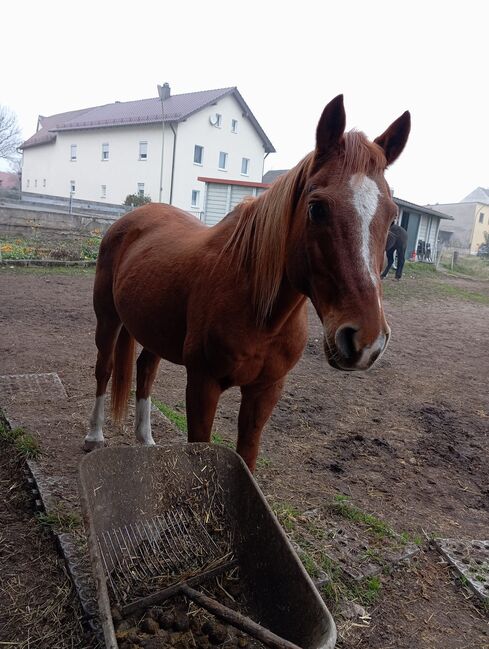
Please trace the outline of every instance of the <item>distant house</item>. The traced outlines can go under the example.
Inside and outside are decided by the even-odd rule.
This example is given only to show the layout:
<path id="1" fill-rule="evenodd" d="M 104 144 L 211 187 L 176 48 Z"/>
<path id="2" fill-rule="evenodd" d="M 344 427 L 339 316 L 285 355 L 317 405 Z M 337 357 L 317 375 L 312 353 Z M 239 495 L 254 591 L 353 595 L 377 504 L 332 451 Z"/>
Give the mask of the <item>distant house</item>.
<path id="1" fill-rule="evenodd" d="M 149 195 L 153 201 L 170 203 L 198 215 L 202 213 L 206 200 L 204 195 L 206 184 L 198 177 L 209 177 L 246 182 L 262 182 L 264 157 L 275 149 L 236 87 L 172 95 L 167 83 L 159 89 L 159 97 L 127 102 L 120 102 L 62 113 L 47 117 L 39 116 L 37 132 L 23 143 L 22 191 L 66 197 L 71 195 L 82 199 L 122 203 L 128 194 Z"/>
<path id="2" fill-rule="evenodd" d="M 489 188 L 478 187 L 472 192 L 458 203 L 439 204 L 428 206 L 435 211 L 441 211 L 452 216 L 452 222 L 445 228 L 448 234 L 451 233 L 450 240 L 451 245 L 467 250 L 472 254 L 476 254 L 480 246 L 485 240 L 485 233 L 489 233 Z"/>
<path id="3" fill-rule="evenodd" d="M 0 172 L 0 190 L 4 190 L 17 189 L 19 188 L 19 177 L 17 173 L 4 172 Z"/>

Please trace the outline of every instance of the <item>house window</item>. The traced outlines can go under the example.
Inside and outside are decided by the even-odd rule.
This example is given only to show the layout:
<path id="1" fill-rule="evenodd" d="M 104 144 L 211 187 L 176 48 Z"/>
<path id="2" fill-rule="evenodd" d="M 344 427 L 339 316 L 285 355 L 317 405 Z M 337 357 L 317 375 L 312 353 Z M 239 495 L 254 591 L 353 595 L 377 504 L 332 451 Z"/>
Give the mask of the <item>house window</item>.
<path id="1" fill-rule="evenodd" d="M 216 113 L 216 121 L 215 125 L 217 128 L 221 128 L 222 122 L 222 115 L 217 113 Z"/>
<path id="2" fill-rule="evenodd" d="M 194 150 L 194 163 L 197 164 L 202 165 L 203 163 L 203 153 L 204 149 L 203 147 L 199 145 L 195 145 Z"/>
<path id="3" fill-rule="evenodd" d="M 101 185 L 101 198 L 106 198 L 106 194 L 107 186 L 105 185 Z"/>
<path id="4" fill-rule="evenodd" d="M 77 146 L 76 144 L 72 144 L 70 147 L 70 160 L 72 161 L 76 161 L 77 159 Z"/>
<path id="5" fill-rule="evenodd" d="M 484 213 L 481 212 L 479 216 L 479 223 L 483 223 L 484 221 Z"/>
<path id="6" fill-rule="evenodd" d="M 238 122 L 236 119 L 232 119 L 231 124 L 231 129 L 232 133 L 237 133 L 238 131 Z"/>
<path id="7" fill-rule="evenodd" d="M 241 170 L 241 174 L 244 175 L 248 176 L 249 174 L 249 166 L 250 160 L 246 158 L 242 158 Z"/>
<path id="8" fill-rule="evenodd" d="M 107 143 L 103 143 L 102 146 L 102 160 L 108 160 L 109 158 L 109 144 Z"/>
<path id="9" fill-rule="evenodd" d="M 191 205 L 192 207 L 197 208 L 200 206 L 200 191 L 196 190 L 192 190 Z"/>
<path id="10" fill-rule="evenodd" d="M 37 179 L 35 179 L 34 184 L 35 188 L 37 188 Z"/>
<path id="11" fill-rule="evenodd" d="M 139 142 L 139 160 L 147 160 L 148 155 L 147 153 L 148 147 L 148 143 L 143 141 L 144 142 Z"/>
<path id="12" fill-rule="evenodd" d="M 70 193 L 75 193 L 76 189 L 76 185 L 74 180 L 71 180 L 70 183 Z"/>
<path id="13" fill-rule="evenodd" d="M 30 186 L 30 179 L 27 179 L 26 186 L 28 189 Z"/>
<path id="14" fill-rule="evenodd" d="M 46 185 L 46 179 L 43 179 L 43 186 L 45 189 Z"/>
<path id="15" fill-rule="evenodd" d="M 222 170 L 226 170 L 227 168 L 228 153 L 224 152 L 220 152 L 219 157 L 219 169 Z"/>
<path id="16" fill-rule="evenodd" d="M 144 196 L 144 187 L 145 187 L 144 183 L 138 183 L 137 186 L 137 192 L 139 197 L 143 198 Z"/>

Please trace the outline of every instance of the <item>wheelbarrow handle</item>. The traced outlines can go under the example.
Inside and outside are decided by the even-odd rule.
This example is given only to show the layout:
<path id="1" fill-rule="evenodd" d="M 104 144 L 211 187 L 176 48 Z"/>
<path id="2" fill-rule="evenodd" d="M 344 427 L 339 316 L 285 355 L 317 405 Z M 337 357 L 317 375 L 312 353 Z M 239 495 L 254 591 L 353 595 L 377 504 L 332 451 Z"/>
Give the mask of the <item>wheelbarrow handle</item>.
<path id="1" fill-rule="evenodd" d="M 272 649 L 301 649 L 299 646 L 279 636 L 245 616 L 233 610 L 211 598 L 183 583 L 180 586 L 180 593 L 184 595 L 191 600 L 217 617 L 248 634 L 266 645 Z"/>

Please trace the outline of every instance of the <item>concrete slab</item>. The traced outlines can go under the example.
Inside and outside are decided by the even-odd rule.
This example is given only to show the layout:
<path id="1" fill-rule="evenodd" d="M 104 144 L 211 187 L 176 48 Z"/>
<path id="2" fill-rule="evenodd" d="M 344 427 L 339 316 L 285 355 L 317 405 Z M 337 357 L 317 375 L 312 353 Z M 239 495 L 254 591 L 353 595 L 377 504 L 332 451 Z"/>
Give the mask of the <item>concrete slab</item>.
<path id="1" fill-rule="evenodd" d="M 40 396 L 47 399 L 56 398 L 67 398 L 67 394 L 61 381 L 57 373 L 49 373 L 22 374 L 14 375 L 6 375 L 0 376 L 0 403 L 4 398 L 11 399 L 31 400 Z"/>
<path id="2" fill-rule="evenodd" d="M 435 543 L 439 551 L 466 581 L 468 586 L 484 601 L 489 602 L 489 540 L 467 540 L 448 538 L 436 539 Z"/>

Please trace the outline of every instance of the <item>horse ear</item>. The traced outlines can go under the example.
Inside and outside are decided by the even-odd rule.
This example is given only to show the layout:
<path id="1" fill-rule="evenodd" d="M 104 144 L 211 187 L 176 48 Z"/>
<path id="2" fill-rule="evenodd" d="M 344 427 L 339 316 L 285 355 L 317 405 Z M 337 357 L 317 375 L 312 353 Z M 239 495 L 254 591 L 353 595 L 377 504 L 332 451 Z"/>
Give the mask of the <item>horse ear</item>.
<path id="1" fill-rule="evenodd" d="M 373 141 L 384 150 L 388 165 L 395 161 L 401 153 L 407 141 L 410 132 L 411 124 L 411 120 L 409 111 L 405 111 L 400 117 L 391 124 L 385 132 Z"/>
<path id="2" fill-rule="evenodd" d="M 339 144 L 341 138 L 345 130 L 346 122 L 346 117 L 343 102 L 343 95 L 340 94 L 327 104 L 323 111 L 317 127 L 316 136 L 316 157 L 323 157 Z"/>

